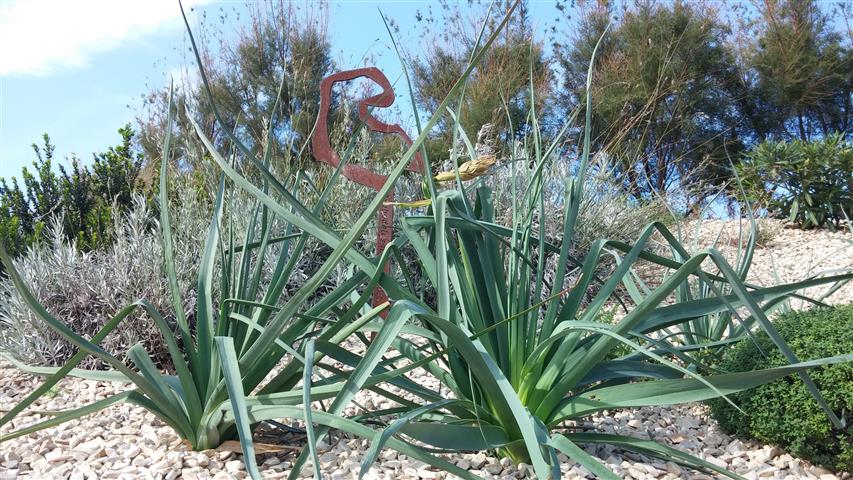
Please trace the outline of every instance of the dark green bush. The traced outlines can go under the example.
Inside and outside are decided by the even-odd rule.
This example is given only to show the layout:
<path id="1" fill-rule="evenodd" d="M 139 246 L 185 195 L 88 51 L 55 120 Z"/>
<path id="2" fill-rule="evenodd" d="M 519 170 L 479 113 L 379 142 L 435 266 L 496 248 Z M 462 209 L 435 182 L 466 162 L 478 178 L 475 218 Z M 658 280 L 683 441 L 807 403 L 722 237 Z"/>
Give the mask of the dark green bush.
<path id="1" fill-rule="evenodd" d="M 837 225 L 853 214 L 851 207 L 853 203 L 853 145 L 842 134 L 832 134 L 818 141 L 764 142 L 756 146 L 738 167 L 739 173 L 744 182 L 749 200 L 767 205 L 772 215 L 790 220 L 805 228 L 820 227 L 826 224 Z"/>
<path id="2" fill-rule="evenodd" d="M 729 397 L 748 414 L 743 415 L 726 402 L 718 399 L 710 401 L 712 415 L 719 421 L 723 428 L 737 435 L 779 445 L 793 454 L 837 470 L 853 471 L 853 370 L 853 364 L 845 363 L 814 369 L 810 374 L 834 412 L 847 416 L 847 427 L 843 430 L 833 430 L 826 416 L 798 377 L 791 376 Z M 799 359 L 804 360 L 853 352 L 853 304 L 833 309 L 821 309 L 802 312 L 792 312 L 781 317 L 774 323 Z M 761 333 L 755 343 L 746 339 L 727 353 L 720 367 L 733 371 L 746 371 L 783 365 L 787 363 L 766 334 Z M 758 347 L 768 356 L 763 356 Z"/>
<path id="3" fill-rule="evenodd" d="M 69 169 L 64 164 L 54 165 L 54 148 L 47 134 L 43 135 L 44 147 L 32 144 L 36 158 L 32 163 L 32 170 L 26 167 L 22 168 L 21 183 L 14 177 L 9 181 L 0 177 L 0 239 L 13 256 L 19 255 L 43 236 L 46 227 L 54 217 L 62 218 L 62 231 L 67 239 L 75 241 L 78 247 L 85 251 L 106 247 L 112 243 L 112 230 L 116 217 L 131 207 L 133 194 L 142 192 L 143 186 L 139 178 L 143 158 L 133 145 L 134 131 L 127 125 L 117 131 L 121 136 L 121 143 L 105 152 L 93 155 L 91 166 L 84 165 L 75 157 L 71 157 Z"/>

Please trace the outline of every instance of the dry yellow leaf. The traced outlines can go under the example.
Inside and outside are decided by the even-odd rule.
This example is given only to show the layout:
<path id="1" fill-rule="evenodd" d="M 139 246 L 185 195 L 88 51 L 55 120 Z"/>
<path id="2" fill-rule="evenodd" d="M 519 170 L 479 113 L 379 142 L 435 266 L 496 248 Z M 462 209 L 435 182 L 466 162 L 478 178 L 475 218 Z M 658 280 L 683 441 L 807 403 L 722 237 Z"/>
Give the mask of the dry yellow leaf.
<path id="1" fill-rule="evenodd" d="M 470 180 L 482 176 L 495 164 L 496 160 L 495 155 L 483 155 L 467 162 L 463 164 L 459 167 L 459 174 L 461 181 Z M 440 172 L 435 177 L 436 182 L 445 182 L 455 180 L 456 176 L 454 171 L 448 172 Z"/>

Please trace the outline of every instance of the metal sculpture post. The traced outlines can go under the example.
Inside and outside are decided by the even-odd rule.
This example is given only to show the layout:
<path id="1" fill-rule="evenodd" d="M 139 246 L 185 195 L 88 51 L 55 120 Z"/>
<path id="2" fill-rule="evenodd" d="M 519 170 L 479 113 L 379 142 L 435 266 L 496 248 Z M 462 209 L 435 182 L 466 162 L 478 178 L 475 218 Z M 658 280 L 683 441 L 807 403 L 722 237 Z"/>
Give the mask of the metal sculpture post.
<path id="1" fill-rule="evenodd" d="M 312 148 L 315 159 L 336 168 L 340 165 L 340 158 L 330 144 L 328 129 L 328 116 L 331 105 L 332 86 L 336 83 L 350 81 L 364 76 L 382 87 L 382 92 L 359 102 L 358 109 L 359 118 L 366 124 L 369 130 L 387 134 L 395 134 L 410 146 L 413 142 L 400 125 L 385 124 L 371 115 L 368 107 L 388 107 L 393 104 L 395 97 L 391 84 L 383 73 L 375 67 L 357 69 L 339 72 L 325 78 L 320 85 L 321 99 L 316 130 L 312 140 Z M 351 181 L 378 191 L 387 182 L 387 177 L 373 172 L 362 166 L 353 164 L 346 164 L 342 170 L 342 174 Z M 376 256 L 380 254 L 393 237 L 393 206 L 385 205 L 378 210 L 377 221 Z M 419 152 L 407 169 L 413 172 L 423 172 L 423 161 Z M 381 288 L 377 287 L 373 294 L 373 306 L 379 305 L 387 300 L 387 296 Z M 394 202 L 393 189 L 388 195 L 385 202 Z M 385 264 L 385 272 L 390 272 L 390 264 Z"/>

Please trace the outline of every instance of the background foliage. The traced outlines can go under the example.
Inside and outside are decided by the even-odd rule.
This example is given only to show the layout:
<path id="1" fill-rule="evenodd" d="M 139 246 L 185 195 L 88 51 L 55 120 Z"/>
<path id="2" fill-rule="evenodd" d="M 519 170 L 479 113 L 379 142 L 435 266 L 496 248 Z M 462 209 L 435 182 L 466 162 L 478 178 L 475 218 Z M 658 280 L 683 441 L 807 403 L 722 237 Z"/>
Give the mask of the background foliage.
<path id="1" fill-rule="evenodd" d="M 86 251 L 111 245 L 113 222 L 132 205 L 132 194 L 145 190 L 139 179 L 144 157 L 134 146 L 134 131 L 129 124 L 117 130 L 121 137 L 121 143 L 99 154 L 94 154 L 90 167 L 74 156 L 68 169 L 63 163 L 54 164 L 55 147 L 46 133 L 43 137 L 44 146 L 32 145 L 36 158 L 32 163 L 32 170 L 25 167 L 21 174 L 23 186 L 15 176 L 9 181 L 0 177 L 0 239 L 12 254 L 20 254 L 39 239 L 53 218 L 61 218 L 61 231 L 64 238 L 74 240 L 79 248 Z"/>
<path id="2" fill-rule="evenodd" d="M 771 213 L 779 217 L 788 219 L 803 227 L 820 227 L 826 224 L 836 227 L 853 215 L 853 144 L 841 134 L 834 133 L 818 140 L 766 141 L 756 146 L 737 167 L 751 200 L 768 207 Z"/>

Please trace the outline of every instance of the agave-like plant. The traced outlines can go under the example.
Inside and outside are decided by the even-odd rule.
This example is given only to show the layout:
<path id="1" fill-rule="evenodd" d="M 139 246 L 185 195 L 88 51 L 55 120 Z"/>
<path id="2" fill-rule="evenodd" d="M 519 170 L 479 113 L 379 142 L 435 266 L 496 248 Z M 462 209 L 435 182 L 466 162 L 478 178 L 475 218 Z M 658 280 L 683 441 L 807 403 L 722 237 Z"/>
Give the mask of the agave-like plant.
<path id="1" fill-rule="evenodd" d="M 184 310 L 175 268 L 168 203 L 168 168 L 170 155 L 170 131 L 167 127 L 163 150 L 159 190 L 165 264 L 177 323 L 172 326 L 149 301 L 142 299 L 118 311 L 90 340 L 80 336 L 39 304 L 16 270 L 4 246 L 0 242 L 0 257 L 10 278 L 30 308 L 44 323 L 80 350 L 61 368 L 31 368 L 19 364 L 24 370 L 48 376 L 47 381 L 0 418 L 0 427 L 7 424 L 66 376 L 132 383 L 134 388 L 83 407 L 58 414 L 43 422 L 0 436 L 2 442 L 90 414 L 121 402 L 132 402 L 150 411 L 171 427 L 194 449 L 210 449 L 237 435 L 238 427 L 246 437 L 248 424 L 238 425 L 234 417 L 240 418 L 241 410 L 229 418 L 222 409 L 234 406 L 234 399 L 256 389 L 276 366 L 284 367 L 266 385 L 265 392 L 287 392 L 291 394 L 279 403 L 302 403 L 302 393 L 290 391 L 302 378 L 304 354 L 294 349 L 308 338 L 336 343 L 342 341 L 382 311 L 383 305 L 363 313 L 360 308 L 369 300 L 369 292 L 360 295 L 357 288 L 367 280 L 363 272 L 354 275 L 305 309 L 306 300 L 315 300 L 324 278 L 317 278 L 288 297 L 282 295 L 308 245 L 309 235 L 280 216 L 276 217 L 258 201 L 249 215 L 249 226 L 241 237 L 223 221 L 227 193 L 224 175 L 220 181 L 208 234 L 198 268 L 196 311 L 190 317 Z M 166 343 L 175 374 L 165 374 L 157 369 L 142 344 L 133 345 L 126 353 L 130 367 L 99 344 L 137 309 L 142 309 L 150 316 Z M 108 371 L 92 371 L 75 368 L 90 354 L 113 368 Z M 310 211 L 294 198 L 295 204 L 317 216 L 338 176 L 339 169 Z M 300 173 L 289 178 L 289 185 L 277 184 L 277 188 L 295 192 L 303 178 Z M 280 254 L 272 256 L 272 265 L 265 265 L 273 248 Z M 213 284 L 216 267 L 220 271 L 217 289 Z M 175 109 L 170 99 L 170 126 Z M 267 179 L 260 190 L 266 192 L 270 187 Z M 240 364 L 242 376 L 233 375 Z M 322 230 L 331 235 L 331 228 L 323 226 Z M 273 272 L 267 279 L 263 274 L 264 270 Z M 241 216 L 246 212 L 229 212 Z"/>
<path id="2" fill-rule="evenodd" d="M 15 268 L 4 246 L 0 242 L 0 261 L 27 304 L 46 325 L 80 350 L 62 368 L 19 366 L 30 372 L 47 376 L 46 381 L 0 418 L 2 428 L 67 376 L 131 383 L 134 388 L 80 408 L 58 413 L 47 420 L 0 435 L 0 443 L 96 412 L 125 401 L 144 407 L 175 430 L 193 449 L 207 449 L 239 436 L 249 472 L 256 479 L 260 475 L 254 461 L 251 430 L 258 421 L 285 416 L 296 417 L 364 435 L 372 431 L 356 422 L 309 409 L 312 400 L 334 397 L 331 411 L 340 411 L 360 388 L 371 387 L 394 399 L 402 399 L 376 386 L 384 379 L 364 376 L 373 371 L 370 359 L 389 345 L 388 332 L 378 334 L 361 368 L 327 377 L 325 384 L 309 389 L 297 388 L 300 382 L 310 387 L 312 366 L 342 341 L 361 330 L 390 306 L 366 307 L 374 287 L 381 286 L 396 298 L 407 296 L 401 286 L 381 269 L 399 249 L 393 244 L 379 260 L 366 257 L 355 246 L 396 181 L 426 137 L 424 133 L 397 164 L 388 181 L 343 239 L 319 217 L 358 137 L 357 133 L 324 190 L 312 192 L 316 202 L 308 207 L 300 195 L 303 183 L 314 185 L 303 171 L 281 180 L 269 173 L 269 143 L 260 159 L 227 130 L 239 153 L 245 156 L 244 171 L 251 169 L 262 178 L 260 187 L 248 182 L 235 162 L 222 156 L 196 123 L 197 134 L 222 172 L 214 203 L 214 210 L 198 269 L 196 310 L 191 317 L 185 312 L 175 272 L 171 227 L 167 205 L 171 130 L 176 108 L 171 98 L 162 154 L 159 191 L 165 263 L 177 324 L 172 325 L 144 298 L 120 310 L 90 340 L 76 333 L 40 305 Z M 166 343 L 175 374 L 160 373 L 141 343 L 126 351 L 129 366 L 99 344 L 137 309 L 147 311 Z M 256 198 L 249 225 L 239 242 L 237 233 L 223 225 L 228 186 L 232 184 Z M 284 298 L 283 293 L 311 237 L 334 248 L 323 264 L 296 291 Z M 342 261 L 358 267 L 351 277 L 321 297 L 318 292 Z M 392 438 L 390 446 L 463 476 L 465 471 Z M 417 307 L 404 301 L 392 307 L 384 324 L 401 327 Z M 108 371 L 90 371 L 76 368 L 90 354 L 113 368 Z M 267 252 L 275 246 L 280 253 L 273 261 L 271 278 L 262 278 Z M 483 53 L 478 54 L 448 97 L 457 94 Z M 390 382 L 413 391 L 424 390 L 400 377 Z M 190 37 L 198 64 L 202 65 L 191 31 Z M 219 265 L 218 290 L 212 284 Z M 309 438 L 315 439 L 314 428 L 308 428 Z M 200 73 L 210 95 L 204 70 Z M 427 131 L 438 121 L 438 115 L 428 125 Z M 494 32 L 482 51 L 495 39 Z"/>
<path id="3" fill-rule="evenodd" d="M 145 298 L 121 309 L 90 339 L 82 337 L 40 305 L 16 269 L 1 241 L 0 257 L 7 274 L 29 307 L 47 326 L 80 350 L 64 366 L 57 368 L 16 365 L 29 372 L 46 376 L 46 381 L 0 418 L 2 428 L 67 376 L 130 383 L 133 388 L 84 407 L 62 412 L 36 424 L 0 435 L 0 443 L 91 414 L 115 404 L 129 402 L 145 408 L 175 430 L 192 448 L 200 450 L 216 447 L 226 440 L 241 436 L 246 456 L 253 459 L 250 426 L 246 421 L 245 394 L 257 391 L 263 396 L 276 393 L 278 405 L 303 404 L 303 393 L 294 387 L 302 380 L 306 345 L 314 341 L 338 344 L 386 309 L 388 304 L 363 309 L 369 300 L 372 288 L 361 289 L 370 279 L 360 270 L 327 293 L 319 295 L 330 274 L 345 254 L 368 272 L 372 261 L 353 248 L 356 238 L 350 238 L 322 268 L 295 292 L 285 296 L 285 288 L 297 272 L 298 264 L 312 236 L 339 247 L 343 242 L 333 229 L 318 219 L 342 170 L 335 171 L 322 190 L 299 196 L 304 184 L 313 185 L 302 171 L 280 180 L 268 174 L 270 142 L 261 158 L 250 158 L 266 175 L 255 191 L 269 199 L 281 195 L 290 208 L 268 206 L 258 199 L 250 212 L 230 211 L 228 215 L 249 216 L 249 224 L 241 236 L 224 217 L 230 192 L 225 174 L 221 175 L 215 198 L 213 215 L 198 267 L 196 311 L 185 313 L 176 272 L 168 199 L 171 129 L 176 111 L 170 95 L 166 133 L 163 144 L 159 187 L 160 215 L 166 269 L 176 321 L 173 325 Z M 165 340 L 174 374 L 160 372 L 141 343 L 130 347 L 125 356 L 129 365 L 100 346 L 104 339 L 140 308 L 148 314 Z M 106 371 L 93 371 L 76 368 L 90 354 L 113 369 Z M 238 177 L 236 167 L 216 153 L 216 160 Z M 315 394 L 328 396 L 340 390 L 341 384 Z M 355 134 L 341 165 L 346 163 L 357 139 Z M 362 231 L 370 221 L 367 217 L 356 227 Z M 257 477 L 257 467 L 250 460 L 249 471 Z M 315 199 L 313 206 L 305 206 L 304 198 Z M 212 149 L 209 138 L 201 138 Z"/>
<path id="4" fill-rule="evenodd" d="M 735 309 L 726 309 L 722 311 L 708 312 L 661 331 L 655 339 L 683 352 L 695 351 L 710 364 L 717 363 L 722 353 L 734 343 L 748 339 L 755 340 L 753 332 L 761 323 L 762 319 L 745 310 L 740 312 Z M 732 269 L 742 282 L 746 281 L 751 268 L 759 235 L 759 227 L 750 203 L 746 200 L 743 205 L 746 214 L 747 228 L 739 221 Z M 673 291 L 671 300 L 676 304 L 735 294 L 734 288 L 729 281 L 703 275 L 690 276 Z M 850 280 L 844 274 L 835 279 L 817 283 L 832 283 L 819 297 L 811 298 L 797 292 L 779 295 L 759 303 L 764 317 L 792 310 L 789 299 L 796 299 L 804 303 L 822 307 L 829 307 L 823 301 L 830 296 Z M 640 304 L 651 289 L 640 275 L 632 274 L 625 278 L 626 290 L 635 304 Z M 681 262 L 688 260 L 685 237 L 680 224 L 675 235 L 679 241 L 670 245 L 671 257 Z M 836 274 L 851 273 L 851 268 L 838 268 L 810 275 L 804 280 L 811 280 Z M 693 242 L 689 250 L 696 251 L 703 223 L 701 219 L 694 224 Z M 692 369 L 711 366 L 694 359 L 684 352 L 680 357 Z M 674 271 L 672 265 L 662 271 L 662 281 Z M 715 249 L 723 233 L 721 227 L 712 245 Z M 736 173 L 735 180 L 740 188 L 740 180 Z M 784 352 L 785 344 L 777 341 Z M 834 414 L 827 410 L 828 417 L 833 418 Z M 635 352 L 629 358 L 637 358 Z M 793 355 L 786 353 L 791 361 Z M 840 424 L 833 419 L 833 424 Z"/>

